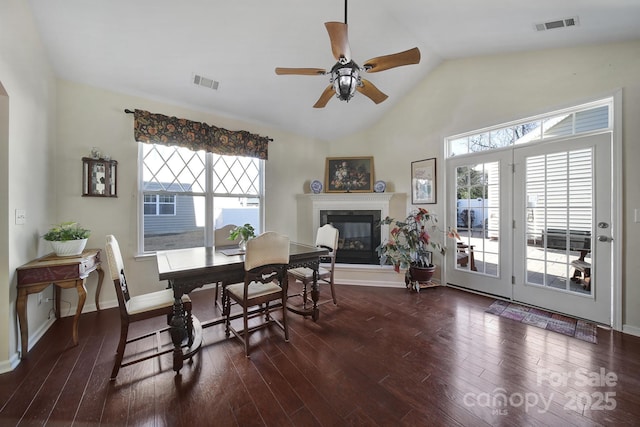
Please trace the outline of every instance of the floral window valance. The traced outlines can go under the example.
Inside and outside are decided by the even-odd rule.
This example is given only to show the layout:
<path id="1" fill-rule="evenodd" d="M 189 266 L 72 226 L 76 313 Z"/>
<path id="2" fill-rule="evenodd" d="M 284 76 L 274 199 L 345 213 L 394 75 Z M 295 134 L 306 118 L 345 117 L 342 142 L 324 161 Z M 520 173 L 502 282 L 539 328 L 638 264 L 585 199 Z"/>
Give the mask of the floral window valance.
<path id="1" fill-rule="evenodd" d="M 134 113 L 134 133 L 135 141 L 167 145 L 175 145 L 188 148 L 195 151 L 202 150 L 222 155 L 232 155 L 259 158 L 264 160 L 268 159 L 268 143 L 272 139 L 244 131 L 231 131 L 202 123 L 136 109 Z"/>

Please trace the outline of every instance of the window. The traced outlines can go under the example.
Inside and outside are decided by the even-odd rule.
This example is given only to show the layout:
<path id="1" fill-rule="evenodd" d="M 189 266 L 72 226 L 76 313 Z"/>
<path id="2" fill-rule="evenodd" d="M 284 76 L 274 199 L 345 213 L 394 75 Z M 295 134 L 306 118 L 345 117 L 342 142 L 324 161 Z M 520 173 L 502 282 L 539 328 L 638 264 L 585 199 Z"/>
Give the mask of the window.
<path id="1" fill-rule="evenodd" d="M 162 194 L 158 195 L 154 194 L 144 194 L 144 215 L 175 215 L 176 210 L 175 195 Z"/>
<path id="2" fill-rule="evenodd" d="M 579 106 L 569 109 L 550 113 L 531 119 L 531 118 L 505 125 L 496 126 L 482 131 L 475 131 L 471 133 L 452 137 L 446 140 L 447 157 L 508 147 L 518 144 L 523 144 L 560 137 L 582 134 L 596 131 L 612 129 L 611 112 L 614 103 L 611 98 Z"/>
<path id="3" fill-rule="evenodd" d="M 186 148 L 152 144 L 140 143 L 140 182 L 141 224 L 140 253 L 146 253 L 161 250 L 204 246 L 213 244 L 214 229 L 230 224 L 251 224 L 260 233 L 262 213 L 261 208 L 263 182 L 262 161 L 254 158 L 234 156 L 224 156 L 201 151 L 195 152 Z"/>

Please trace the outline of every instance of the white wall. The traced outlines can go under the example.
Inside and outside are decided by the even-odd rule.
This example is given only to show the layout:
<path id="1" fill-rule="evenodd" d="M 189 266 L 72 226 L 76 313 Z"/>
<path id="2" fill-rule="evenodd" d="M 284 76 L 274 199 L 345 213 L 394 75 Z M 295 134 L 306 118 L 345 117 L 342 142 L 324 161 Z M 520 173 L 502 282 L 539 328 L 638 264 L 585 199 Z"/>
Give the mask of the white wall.
<path id="1" fill-rule="evenodd" d="M 0 319 L 0 372 L 8 370 L 17 363 L 19 337 L 15 306 L 17 296 L 15 268 L 44 253 L 45 249 L 38 244 L 39 237 L 54 219 L 53 206 L 56 189 L 54 184 L 55 148 L 53 137 L 55 126 L 55 80 L 41 44 L 26 2 L 19 0 L 0 1 L 0 82 L 6 94 L 0 113 L 0 153 L 0 204 L 2 211 L 0 215 Z M 35 298 L 29 298 L 28 308 L 30 334 L 35 335 L 42 332 L 51 304 L 46 302 L 38 306 Z M 15 225 L 14 216 L 15 209 L 26 209 L 27 221 L 25 225 Z M 49 288 L 46 295 L 52 295 Z"/>
<path id="2" fill-rule="evenodd" d="M 438 156 L 438 205 L 424 205 L 442 216 L 444 210 L 443 197 L 443 137 L 510 121 L 612 95 L 620 88 L 623 92 L 623 171 L 624 175 L 623 202 L 624 227 L 623 258 L 623 323 L 630 332 L 640 332 L 640 289 L 637 285 L 640 274 L 640 265 L 635 260 L 635 256 L 640 250 L 640 224 L 633 222 L 633 208 L 640 208 L 640 194 L 637 190 L 637 184 L 640 180 L 640 146 L 637 142 L 640 126 L 640 41 L 633 42 L 495 56 L 487 56 L 443 62 L 418 87 L 377 124 L 366 131 L 343 140 L 332 142 L 330 155 L 374 155 L 376 178 L 391 182 L 394 191 L 410 193 L 409 180 L 411 161 Z"/>

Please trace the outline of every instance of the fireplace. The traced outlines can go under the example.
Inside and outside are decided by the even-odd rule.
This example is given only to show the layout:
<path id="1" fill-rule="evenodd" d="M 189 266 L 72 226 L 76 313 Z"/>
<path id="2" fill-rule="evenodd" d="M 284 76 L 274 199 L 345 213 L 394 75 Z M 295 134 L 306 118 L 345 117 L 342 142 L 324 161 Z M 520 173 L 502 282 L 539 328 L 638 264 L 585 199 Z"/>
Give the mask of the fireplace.
<path id="1" fill-rule="evenodd" d="M 318 228 L 330 221 L 339 229 L 342 248 L 337 251 L 336 275 L 344 283 L 360 284 L 383 283 L 401 283 L 394 270 L 388 271 L 380 267 L 375 249 L 379 245 L 381 238 L 385 239 L 389 234 L 389 225 L 377 226 L 377 222 L 386 216 L 399 217 L 406 215 L 406 194 L 402 193 L 383 192 L 379 193 L 370 193 L 323 193 L 313 194 L 309 193 L 298 195 L 297 240 L 302 243 L 314 244 Z M 370 233 L 371 237 L 362 238 L 360 228 Z M 356 223 L 346 228 L 340 223 Z M 328 222 L 327 214 L 336 215 Z M 370 272 L 376 275 L 365 276 Z M 350 238 L 345 241 L 345 235 Z"/>
<path id="2" fill-rule="evenodd" d="M 378 224 L 381 219 L 381 210 L 320 210 L 320 226 L 329 223 L 339 230 L 339 248 L 336 255 L 336 262 L 346 264 L 379 264 L 379 259 L 376 252 L 376 247 L 381 243 L 381 231 Z"/>

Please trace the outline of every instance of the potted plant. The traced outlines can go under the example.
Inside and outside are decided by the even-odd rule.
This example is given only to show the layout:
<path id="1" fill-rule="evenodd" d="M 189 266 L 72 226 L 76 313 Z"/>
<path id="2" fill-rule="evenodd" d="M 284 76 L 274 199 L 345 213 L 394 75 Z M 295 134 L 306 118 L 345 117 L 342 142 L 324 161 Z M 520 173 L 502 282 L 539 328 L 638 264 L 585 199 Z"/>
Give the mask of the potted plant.
<path id="1" fill-rule="evenodd" d="M 251 224 L 247 223 L 241 226 L 237 226 L 231 230 L 228 240 L 234 241 L 238 240 L 238 244 L 241 249 L 246 249 L 246 242 L 251 238 L 255 237 L 255 229 Z"/>
<path id="2" fill-rule="evenodd" d="M 396 272 L 405 270 L 405 282 L 408 288 L 410 284 L 418 291 L 421 283 L 430 282 L 436 267 L 431 262 L 432 249 L 444 255 L 446 249 L 445 245 L 433 238 L 433 234 L 443 232 L 437 225 L 437 217 L 424 208 L 419 208 L 410 212 L 404 220 L 397 220 L 388 216 L 379 222 L 393 227 L 390 232 L 390 239 L 381 243 L 376 249 L 377 253 L 380 257 L 380 265 L 393 265 Z M 460 238 L 456 230 L 450 228 L 446 234 L 449 238 Z"/>
<path id="3" fill-rule="evenodd" d="M 64 222 L 56 225 L 49 229 L 47 233 L 43 235 L 44 239 L 50 242 L 53 249 L 57 256 L 75 256 L 81 254 L 85 247 L 91 230 L 84 228 L 76 222 Z"/>

